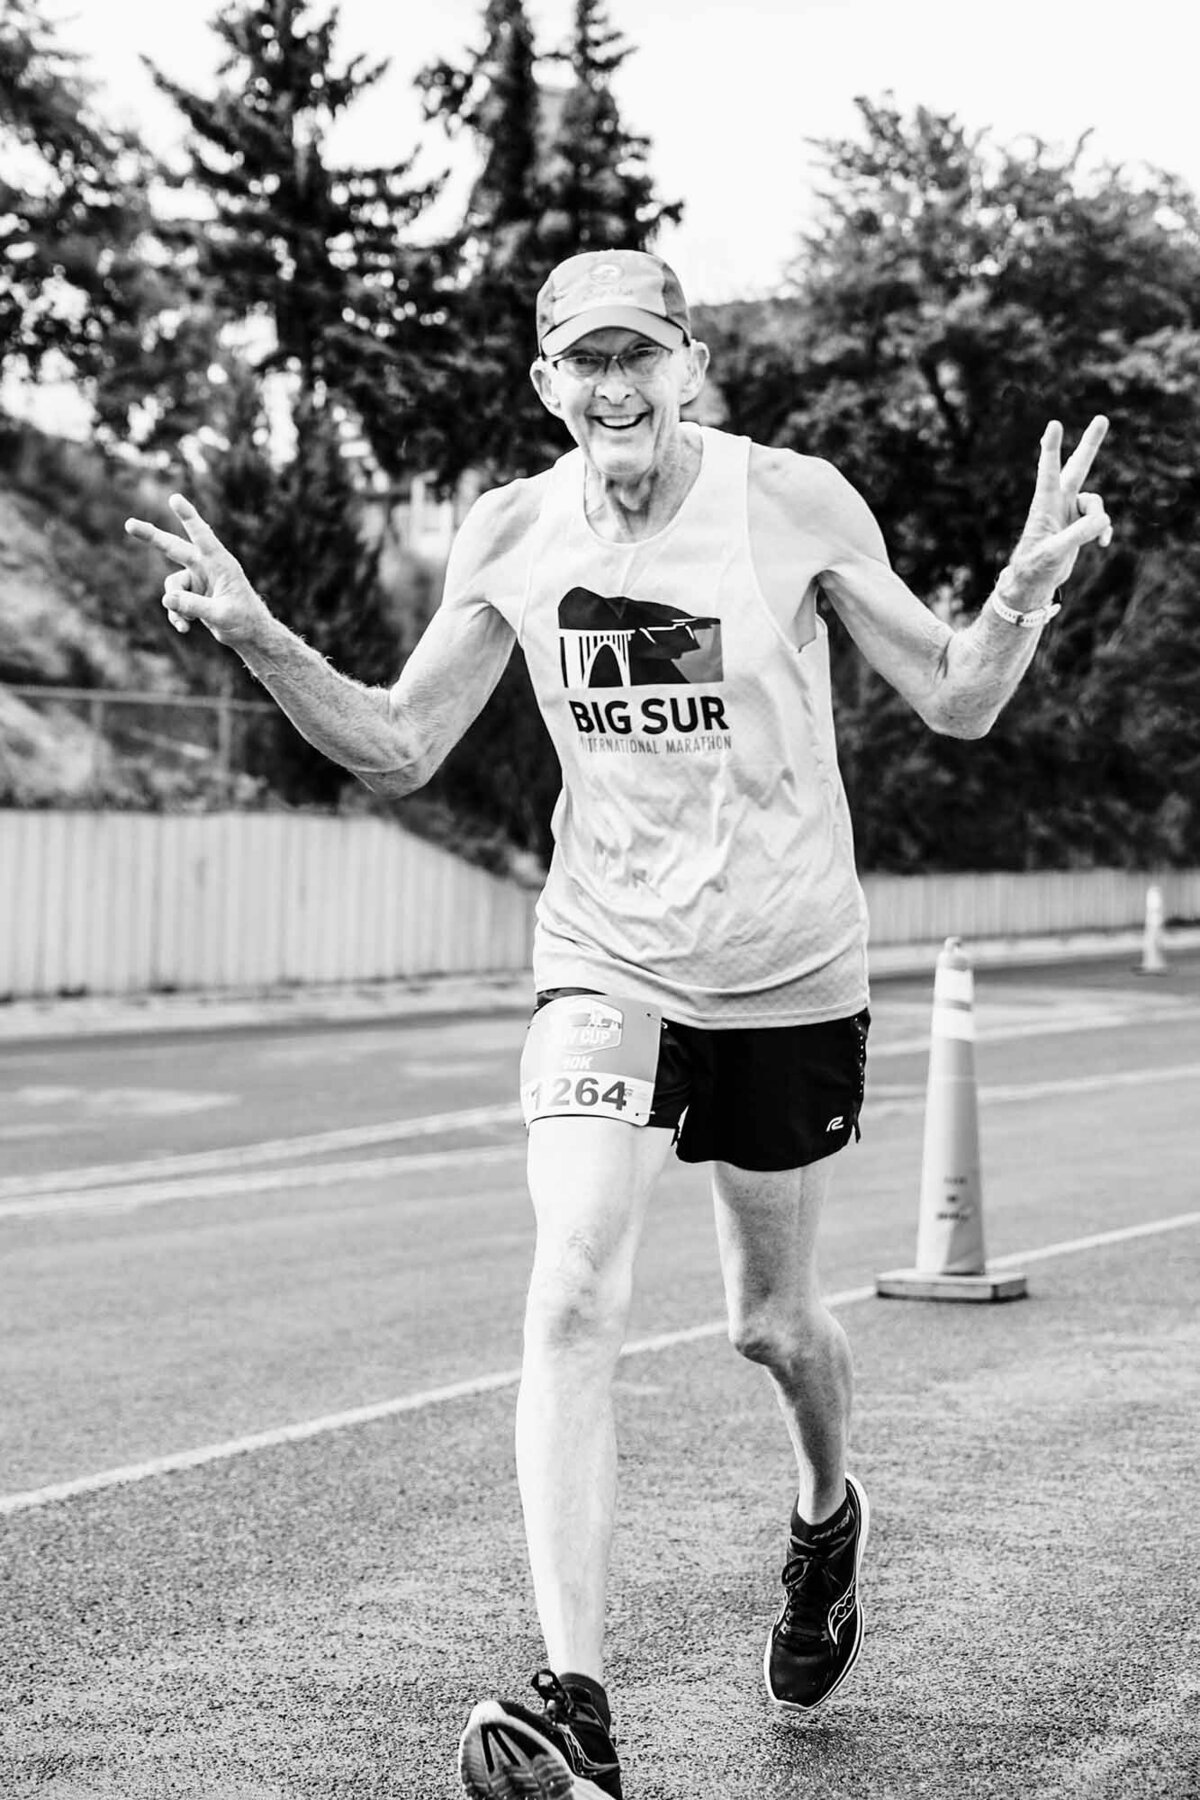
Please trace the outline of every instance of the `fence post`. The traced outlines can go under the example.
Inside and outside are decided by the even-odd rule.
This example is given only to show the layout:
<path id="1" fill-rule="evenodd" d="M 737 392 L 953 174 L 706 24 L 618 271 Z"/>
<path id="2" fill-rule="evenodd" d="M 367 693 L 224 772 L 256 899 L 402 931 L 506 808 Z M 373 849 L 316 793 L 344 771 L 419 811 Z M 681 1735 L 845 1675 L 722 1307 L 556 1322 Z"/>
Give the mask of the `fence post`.
<path id="1" fill-rule="evenodd" d="M 232 710 L 229 693 L 225 692 L 219 698 L 217 712 L 217 762 L 220 786 L 225 800 L 230 801 L 232 793 Z"/>
<path id="2" fill-rule="evenodd" d="M 105 702 L 102 691 L 92 690 L 88 701 L 88 723 L 92 734 L 91 751 L 91 784 L 93 802 L 99 798 L 102 751 L 104 744 L 103 726 L 104 722 Z"/>

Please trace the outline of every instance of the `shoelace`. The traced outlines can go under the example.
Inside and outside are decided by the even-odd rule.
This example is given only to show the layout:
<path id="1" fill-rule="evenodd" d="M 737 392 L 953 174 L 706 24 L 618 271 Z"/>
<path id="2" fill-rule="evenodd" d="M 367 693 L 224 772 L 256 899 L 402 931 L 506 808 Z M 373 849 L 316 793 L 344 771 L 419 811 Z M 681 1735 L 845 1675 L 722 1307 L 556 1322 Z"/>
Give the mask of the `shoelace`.
<path id="1" fill-rule="evenodd" d="M 589 1703 L 579 1704 L 553 1671 L 546 1669 L 535 1672 L 530 1684 L 538 1695 L 550 1724 L 567 1728 L 573 1733 L 598 1731 L 610 1746 L 615 1745 L 617 1740 L 610 1726 L 605 1726 L 600 1716 Z"/>
<path id="2" fill-rule="evenodd" d="M 832 1552 L 807 1549 L 790 1554 L 783 1570 L 783 1583 L 787 1592 L 784 1614 L 779 1626 L 779 1634 L 787 1642 L 796 1644 L 820 1641 L 826 1638 L 830 1606 L 845 1586 L 829 1565 L 845 1546 L 837 1543 Z"/>
<path id="3" fill-rule="evenodd" d="M 574 1701 L 557 1676 L 553 1671 L 546 1669 L 535 1673 L 530 1682 L 542 1703 L 545 1711 L 552 1723 L 558 1724 L 570 1721 L 576 1710 Z"/>

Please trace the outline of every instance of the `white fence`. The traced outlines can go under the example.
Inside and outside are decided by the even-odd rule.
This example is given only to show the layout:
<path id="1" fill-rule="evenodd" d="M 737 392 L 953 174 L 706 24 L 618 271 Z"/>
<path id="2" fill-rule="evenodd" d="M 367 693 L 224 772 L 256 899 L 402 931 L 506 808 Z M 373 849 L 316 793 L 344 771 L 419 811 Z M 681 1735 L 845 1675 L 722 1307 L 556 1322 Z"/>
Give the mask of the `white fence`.
<path id="1" fill-rule="evenodd" d="M 522 970 L 528 966 L 534 895 L 476 869 L 384 821 L 273 814 L 156 815 L 94 812 L 0 811 L 0 997 L 26 998 L 62 994 L 234 989 Z M 1129 928 L 1142 924 L 1148 880 L 1162 887 L 1167 919 L 1200 921 L 1200 869 L 1149 875 L 1121 871 L 865 878 L 874 945 L 929 944 L 950 935 L 979 939 Z"/>
<path id="2" fill-rule="evenodd" d="M 382 820 L 275 814 L 169 815 L 0 811 L 0 996 L 19 998 L 68 993 L 119 993 L 271 986 L 523 969 L 529 965 L 533 894 L 484 872 Z"/>
<path id="3" fill-rule="evenodd" d="M 1167 920 L 1200 922 L 1200 869 L 1152 872 L 1089 870 L 1064 872 L 950 874 L 917 877 L 876 875 L 864 877 L 873 945 L 936 943 L 951 935 L 979 939 L 1112 931 L 1143 925 L 1147 890 L 1153 881 L 1162 891 Z"/>

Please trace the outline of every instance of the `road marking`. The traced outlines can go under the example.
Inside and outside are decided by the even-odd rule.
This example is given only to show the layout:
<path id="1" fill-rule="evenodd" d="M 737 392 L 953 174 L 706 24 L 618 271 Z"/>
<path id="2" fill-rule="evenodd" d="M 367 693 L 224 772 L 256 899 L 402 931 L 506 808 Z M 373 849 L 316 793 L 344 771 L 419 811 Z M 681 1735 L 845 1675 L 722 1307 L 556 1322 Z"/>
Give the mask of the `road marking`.
<path id="1" fill-rule="evenodd" d="M 12 1191 L 12 1197 L 0 1200 L 0 1221 L 68 1215 L 130 1212 L 154 1205 L 307 1189 L 378 1180 L 460 1164 L 501 1159 L 524 1152 L 524 1136 L 502 1145 L 464 1146 L 432 1152 L 248 1172 L 189 1176 L 157 1183 L 145 1182 L 107 1187 L 57 1189 L 47 1186 Z M 1004 1085 L 979 1089 L 980 1105 L 1044 1099 L 1200 1077 L 1200 1062 L 1033 1083 Z M 439 1115 L 409 1123 L 448 1132 L 446 1120 L 458 1117 L 476 1128 L 516 1122 L 518 1116 L 515 1104 L 456 1115 Z M 868 1087 L 867 1121 L 920 1111 L 926 1103 L 922 1089 L 873 1101 Z"/>
<path id="2" fill-rule="evenodd" d="M 520 1115 L 516 1099 L 483 1107 L 379 1122 L 190 1153 L 0 1178 L 0 1199 L 21 1198 L 41 1193 L 58 1195 L 127 1182 L 150 1181 L 228 1169 L 238 1169 L 434 1135 L 486 1128 L 516 1121 Z M 1182 1002 L 1164 1010 L 1160 1002 L 1154 1011 L 1070 1011 L 1042 1020 L 981 1030 L 977 1041 L 987 1043 L 1037 1036 L 1200 1018 L 1200 1009 Z M 930 1033 L 926 1032 L 889 1043 L 872 1043 L 870 1055 L 873 1066 L 882 1058 L 928 1052 Z"/>
<path id="3" fill-rule="evenodd" d="M 1142 1011 L 1126 1009 L 1063 1012 L 1021 1024 L 987 1025 L 985 1008 L 977 1035 L 977 1042 L 981 1044 L 1023 1040 L 1038 1037 L 1168 1023 L 1188 1023 L 1200 1018 L 1200 1008 L 1184 1002 Z M 929 1036 L 927 1032 L 883 1045 L 872 1043 L 869 1057 L 875 1061 L 879 1056 L 920 1053 L 929 1049 Z"/>
<path id="4" fill-rule="evenodd" d="M 518 1384 L 521 1371 L 510 1369 L 319 1417 L 29 1490 L 0 1497 L 0 1517 L 36 1509 L 61 1501 L 177 1473 L 292 1443 L 510 1388 Z M 1200 1225 L 1200 1210 L 1041 1246 L 989 1260 L 989 1267 L 1009 1267 L 1083 1252 Z M 725 1319 L 652 1335 L 628 1343 L 622 1351 L 622 1359 L 658 1352 L 724 1335 L 728 1328 Z M 826 1305 L 843 1309 L 875 1297 L 874 1282 L 826 1295 Z"/>
<path id="5" fill-rule="evenodd" d="M 1080 1253 L 1200 1224 L 1200 1211 L 1122 1228 L 1117 1228 L 1049 1245 L 988 1259 L 988 1267 L 1015 1267 L 1025 1263 L 1044 1261 L 1059 1255 Z"/>
<path id="6" fill-rule="evenodd" d="M 81 1122 L 67 1122 L 60 1120 L 52 1124 L 16 1124 L 0 1126 L 0 1142 L 39 1138 L 53 1136 L 56 1142 L 68 1134 L 85 1128 Z"/>
<path id="7" fill-rule="evenodd" d="M 161 1176 L 177 1176 L 204 1171 L 247 1167 L 304 1156 L 463 1130 L 485 1128 L 520 1118 L 518 1103 L 512 1099 L 501 1104 L 354 1127 L 337 1128 L 318 1133 L 267 1140 L 205 1151 L 32 1175 L 0 1178 L 0 1196 L 62 1191 L 68 1182 L 72 1191 Z"/>
<path id="8" fill-rule="evenodd" d="M 1052 1082 L 988 1086 L 979 1090 L 980 1103 L 1020 1100 L 1109 1090 L 1113 1088 L 1152 1085 L 1159 1080 L 1192 1079 L 1200 1076 L 1200 1062 L 1156 1068 L 1152 1067 L 1079 1077 L 1065 1077 Z"/>
<path id="9" fill-rule="evenodd" d="M 105 1118 L 166 1118 L 220 1108 L 239 1103 L 243 1097 L 239 1093 L 204 1090 L 179 1090 L 157 1087 L 132 1087 L 98 1088 L 44 1084 L 19 1087 L 6 1096 L 10 1103 L 28 1109 L 65 1109 Z M 57 1128 L 54 1122 L 44 1127 L 48 1132 Z"/>
<path id="10" fill-rule="evenodd" d="M 458 1165 L 465 1161 L 473 1165 L 525 1155 L 524 1136 L 509 1143 L 327 1164 L 301 1169 L 291 1168 L 190 1178 L 157 1184 L 142 1184 L 83 1192 L 46 1193 L 0 1202 L 0 1220 L 49 1217 L 81 1213 L 96 1214 L 129 1212 L 174 1201 L 234 1197 L 297 1189 L 310 1189 L 370 1181 Z"/>

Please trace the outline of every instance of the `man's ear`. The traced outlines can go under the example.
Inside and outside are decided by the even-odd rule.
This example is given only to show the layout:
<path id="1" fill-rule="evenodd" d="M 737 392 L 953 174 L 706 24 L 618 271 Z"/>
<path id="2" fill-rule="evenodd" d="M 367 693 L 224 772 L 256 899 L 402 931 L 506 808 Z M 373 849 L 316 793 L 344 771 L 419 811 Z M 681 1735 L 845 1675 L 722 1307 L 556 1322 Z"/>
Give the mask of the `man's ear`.
<path id="1" fill-rule="evenodd" d="M 698 339 L 693 339 L 687 349 L 689 365 L 681 397 L 681 405 L 687 405 L 696 399 L 704 386 L 710 359 L 710 352 L 708 346 Z"/>
<path id="2" fill-rule="evenodd" d="M 557 395 L 553 371 L 543 358 L 539 357 L 532 365 L 530 371 L 531 380 L 540 400 L 549 412 L 558 417 L 562 418 L 562 406 Z"/>

